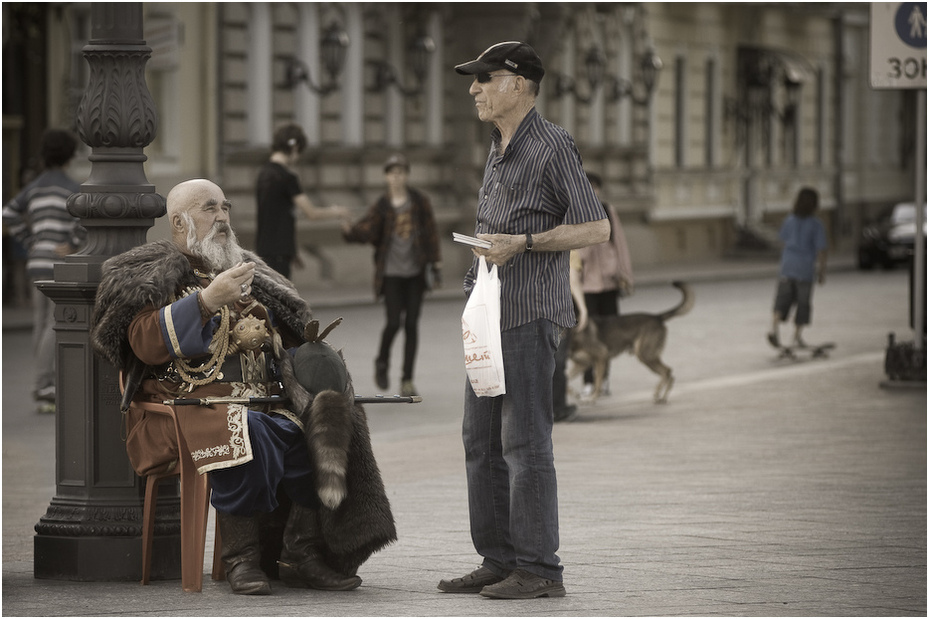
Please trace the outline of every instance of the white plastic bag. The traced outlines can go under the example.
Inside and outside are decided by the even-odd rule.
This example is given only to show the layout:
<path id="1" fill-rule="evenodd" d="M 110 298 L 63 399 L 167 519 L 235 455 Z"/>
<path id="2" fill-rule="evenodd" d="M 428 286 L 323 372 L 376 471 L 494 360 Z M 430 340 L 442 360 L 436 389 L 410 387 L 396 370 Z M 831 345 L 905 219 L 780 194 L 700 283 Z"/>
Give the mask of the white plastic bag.
<path id="1" fill-rule="evenodd" d="M 462 331 L 466 371 L 473 391 L 478 396 L 496 396 L 506 394 L 500 324 L 500 284 L 496 264 L 488 271 L 485 256 L 480 256 L 476 281 L 462 315 Z"/>

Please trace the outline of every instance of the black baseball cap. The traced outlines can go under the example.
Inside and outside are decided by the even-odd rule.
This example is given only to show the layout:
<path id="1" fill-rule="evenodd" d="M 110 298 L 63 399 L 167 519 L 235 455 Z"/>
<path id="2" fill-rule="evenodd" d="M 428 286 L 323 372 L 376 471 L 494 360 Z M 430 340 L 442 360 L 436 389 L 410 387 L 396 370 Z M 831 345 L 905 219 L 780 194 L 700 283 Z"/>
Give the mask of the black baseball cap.
<path id="1" fill-rule="evenodd" d="M 541 82 L 545 72 L 540 58 L 533 48 L 525 43 L 517 41 L 509 41 L 493 45 L 483 52 L 477 59 L 457 65 L 455 69 L 457 73 L 464 75 L 471 75 L 499 70 L 508 70 L 515 74 L 522 76 L 537 83 Z"/>

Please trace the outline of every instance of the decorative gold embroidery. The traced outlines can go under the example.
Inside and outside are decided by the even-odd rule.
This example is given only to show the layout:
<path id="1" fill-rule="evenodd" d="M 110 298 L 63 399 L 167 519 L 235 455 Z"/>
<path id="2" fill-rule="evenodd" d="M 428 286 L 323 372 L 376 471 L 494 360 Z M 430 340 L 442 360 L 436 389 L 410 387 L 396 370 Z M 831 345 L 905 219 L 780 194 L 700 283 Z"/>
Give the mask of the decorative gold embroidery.
<path id="1" fill-rule="evenodd" d="M 228 455 L 231 451 L 229 445 L 221 445 L 203 449 L 199 449 L 191 452 L 191 457 L 195 462 L 204 459 Z"/>
<path id="2" fill-rule="evenodd" d="M 238 458 L 245 454 L 245 441 L 246 421 L 242 418 L 247 415 L 247 409 L 241 405 L 229 405 L 227 413 L 227 428 L 230 432 L 229 445 L 233 458 Z"/>

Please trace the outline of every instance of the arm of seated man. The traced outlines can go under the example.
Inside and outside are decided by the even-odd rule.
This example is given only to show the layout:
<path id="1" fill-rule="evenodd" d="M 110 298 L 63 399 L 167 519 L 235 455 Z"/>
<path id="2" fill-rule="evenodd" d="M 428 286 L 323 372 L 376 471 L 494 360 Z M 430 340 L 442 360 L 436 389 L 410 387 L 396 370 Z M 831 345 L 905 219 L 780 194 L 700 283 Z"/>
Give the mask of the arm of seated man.
<path id="1" fill-rule="evenodd" d="M 148 365 L 162 365 L 176 358 L 190 358 L 209 354 L 209 347 L 215 328 L 216 319 L 204 313 L 198 294 L 192 294 L 161 308 L 150 308 L 139 313 L 133 320 L 128 330 L 128 338 L 130 346 L 137 357 Z"/>

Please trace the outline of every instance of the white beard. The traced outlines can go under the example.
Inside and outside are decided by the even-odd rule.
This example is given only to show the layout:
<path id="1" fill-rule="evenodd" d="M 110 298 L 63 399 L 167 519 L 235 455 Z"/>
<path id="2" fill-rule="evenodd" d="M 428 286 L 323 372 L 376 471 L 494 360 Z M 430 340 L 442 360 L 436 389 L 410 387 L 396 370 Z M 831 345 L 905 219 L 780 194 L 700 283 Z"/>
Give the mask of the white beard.
<path id="1" fill-rule="evenodd" d="M 217 273 L 222 272 L 242 262 L 244 257 L 243 251 L 237 241 L 236 235 L 228 224 L 217 222 L 202 240 L 197 240 L 193 225 L 189 225 L 187 244 L 190 253 L 201 258 L 207 267 Z M 222 231 L 226 232 L 227 238 L 225 244 L 215 242 L 215 235 Z"/>

